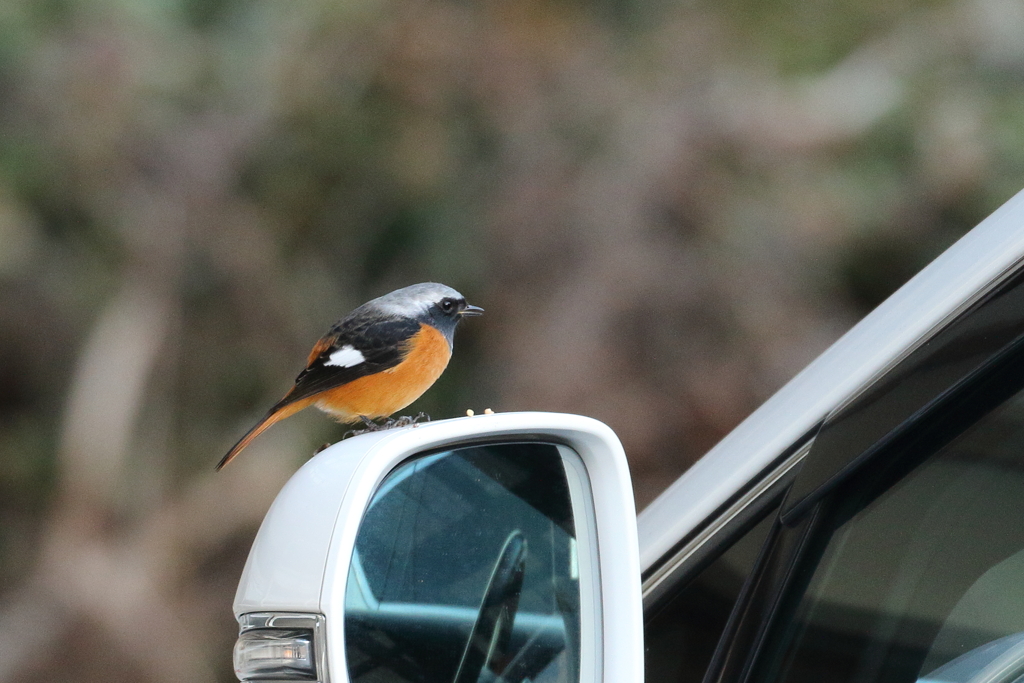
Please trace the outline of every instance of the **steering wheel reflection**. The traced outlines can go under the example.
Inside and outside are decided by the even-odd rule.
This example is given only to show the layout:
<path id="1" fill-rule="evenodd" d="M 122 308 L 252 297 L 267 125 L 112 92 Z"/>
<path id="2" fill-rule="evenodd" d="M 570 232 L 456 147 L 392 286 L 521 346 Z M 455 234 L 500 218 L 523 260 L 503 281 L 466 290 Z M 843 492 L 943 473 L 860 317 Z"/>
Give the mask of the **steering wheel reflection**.
<path id="1" fill-rule="evenodd" d="M 453 683 L 476 683 L 485 668 L 507 659 L 513 624 L 518 607 L 528 551 L 526 538 L 520 530 L 514 530 L 506 539 L 496 561 L 482 599 L 477 618 L 465 646 Z"/>

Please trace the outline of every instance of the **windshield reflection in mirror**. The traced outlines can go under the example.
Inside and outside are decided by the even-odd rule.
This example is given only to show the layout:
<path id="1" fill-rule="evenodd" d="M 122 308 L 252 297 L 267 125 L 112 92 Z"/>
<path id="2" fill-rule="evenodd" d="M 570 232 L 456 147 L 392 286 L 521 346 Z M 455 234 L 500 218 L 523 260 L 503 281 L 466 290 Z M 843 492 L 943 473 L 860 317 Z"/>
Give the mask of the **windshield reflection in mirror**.
<path id="1" fill-rule="evenodd" d="M 475 683 L 486 681 L 571 683 L 579 679 L 580 588 L 573 509 L 563 458 L 579 458 L 570 449 L 541 442 L 467 447 L 428 455 L 404 462 L 385 479 L 371 501 L 360 526 L 346 591 L 345 639 L 350 679 L 357 683 L 412 682 Z"/>

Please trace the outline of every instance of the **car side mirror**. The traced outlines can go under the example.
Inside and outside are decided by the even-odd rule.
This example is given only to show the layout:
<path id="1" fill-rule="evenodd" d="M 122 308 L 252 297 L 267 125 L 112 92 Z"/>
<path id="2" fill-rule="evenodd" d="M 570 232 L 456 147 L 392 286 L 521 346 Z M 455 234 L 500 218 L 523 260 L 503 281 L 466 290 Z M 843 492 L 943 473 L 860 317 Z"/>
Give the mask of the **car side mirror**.
<path id="1" fill-rule="evenodd" d="M 642 606 L 634 505 L 625 457 L 614 432 L 599 422 L 579 416 L 547 413 L 511 413 L 462 418 L 363 435 L 342 441 L 308 461 L 284 487 L 263 522 L 243 572 L 234 607 L 241 629 L 234 660 L 239 680 L 298 680 L 353 683 L 423 681 L 430 683 L 640 681 L 643 676 Z"/>

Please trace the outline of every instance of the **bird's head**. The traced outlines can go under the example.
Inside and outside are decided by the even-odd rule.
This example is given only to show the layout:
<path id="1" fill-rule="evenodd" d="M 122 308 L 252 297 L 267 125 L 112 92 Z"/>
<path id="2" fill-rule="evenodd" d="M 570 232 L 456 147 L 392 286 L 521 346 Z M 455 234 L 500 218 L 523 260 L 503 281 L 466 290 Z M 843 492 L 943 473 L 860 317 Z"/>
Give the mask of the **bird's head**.
<path id="1" fill-rule="evenodd" d="M 468 304 L 464 296 L 454 289 L 439 283 L 421 283 L 399 289 L 373 300 L 367 304 L 388 315 L 412 318 L 436 327 L 451 343 L 457 323 L 464 317 L 482 315 L 482 308 Z"/>

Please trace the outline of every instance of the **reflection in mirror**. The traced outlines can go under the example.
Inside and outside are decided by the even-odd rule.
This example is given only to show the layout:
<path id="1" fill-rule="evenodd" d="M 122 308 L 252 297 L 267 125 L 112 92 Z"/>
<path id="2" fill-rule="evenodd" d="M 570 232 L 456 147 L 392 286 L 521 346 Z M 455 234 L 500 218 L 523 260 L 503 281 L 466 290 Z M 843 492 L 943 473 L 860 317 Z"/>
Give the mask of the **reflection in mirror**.
<path id="1" fill-rule="evenodd" d="M 578 455 L 566 447 L 537 442 L 466 447 L 424 456 L 404 462 L 389 474 L 372 498 L 359 529 L 346 588 L 345 629 L 346 654 L 351 681 L 361 683 L 472 683 L 491 682 L 576 683 L 580 658 L 580 583 L 571 482 L 581 466 Z"/>

